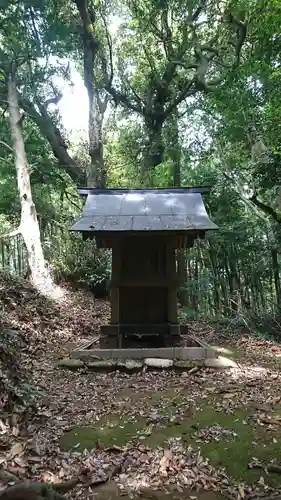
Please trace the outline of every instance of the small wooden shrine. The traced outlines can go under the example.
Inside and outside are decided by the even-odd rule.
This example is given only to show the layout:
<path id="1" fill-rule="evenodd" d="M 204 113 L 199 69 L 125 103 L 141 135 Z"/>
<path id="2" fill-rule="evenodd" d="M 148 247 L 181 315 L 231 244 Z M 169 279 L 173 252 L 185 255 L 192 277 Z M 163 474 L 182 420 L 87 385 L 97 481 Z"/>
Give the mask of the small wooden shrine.
<path id="1" fill-rule="evenodd" d="M 95 238 L 98 248 L 112 248 L 112 274 L 110 295 L 111 307 L 111 315 L 110 324 L 101 326 L 100 347 L 112 349 L 138 346 L 149 347 L 168 347 L 178 345 L 182 328 L 178 321 L 178 310 L 177 289 L 180 284 L 178 278 L 175 253 L 177 249 L 191 247 L 195 239 L 204 237 L 206 231 L 219 229 L 209 218 L 201 195 L 209 191 L 207 187 L 198 188 L 120 189 L 110 189 L 82 188 L 78 190 L 80 194 L 87 197 L 82 215 L 70 230 L 81 232 L 85 238 Z"/>

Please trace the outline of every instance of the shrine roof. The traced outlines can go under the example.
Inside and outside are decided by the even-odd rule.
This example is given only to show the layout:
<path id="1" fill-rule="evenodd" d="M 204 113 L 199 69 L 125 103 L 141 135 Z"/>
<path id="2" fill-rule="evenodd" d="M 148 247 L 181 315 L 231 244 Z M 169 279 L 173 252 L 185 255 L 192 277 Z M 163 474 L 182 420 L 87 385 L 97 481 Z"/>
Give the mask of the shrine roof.
<path id="1" fill-rule="evenodd" d="M 71 228 L 72 231 L 87 232 L 150 231 L 200 231 L 215 230 L 219 228 L 209 219 L 202 197 L 203 193 L 209 192 L 209 187 L 185 188 L 109 189 L 83 188 L 77 189 L 80 194 L 87 197 L 81 216 Z"/>

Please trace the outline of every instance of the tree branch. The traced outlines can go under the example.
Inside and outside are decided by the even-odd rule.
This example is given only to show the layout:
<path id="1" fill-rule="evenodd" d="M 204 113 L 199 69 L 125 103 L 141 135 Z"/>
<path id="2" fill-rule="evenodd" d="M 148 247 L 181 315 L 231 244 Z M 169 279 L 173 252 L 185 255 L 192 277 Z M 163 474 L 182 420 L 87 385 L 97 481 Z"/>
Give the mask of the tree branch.
<path id="1" fill-rule="evenodd" d="M 66 188 L 64 191 L 64 193 L 67 199 L 70 203 L 71 204 L 77 209 L 78 209 L 79 213 L 81 210 L 81 206 L 79 206 L 73 199 L 73 197 L 67 190 Z"/>
<path id="2" fill-rule="evenodd" d="M 206 0 L 202 0 L 200 5 L 195 9 L 194 13 L 192 13 L 191 18 L 191 19 L 193 23 L 197 21 L 204 8 L 206 4 Z"/>
<path id="3" fill-rule="evenodd" d="M 67 146 L 61 135 L 59 130 L 55 125 L 42 104 L 38 104 L 40 114 L 36 109 L 33 103 L 19 94 L 19 105 L 34 122 L 38 127 L 43 136 L 46 138 L 50 145 L 54 155 L 58 159 L 59 163 L 65 170 L 75 183 L 84 182 L 85 175 L 76 163 L 67 152 Z"/>
<path id="4" fill-rule="evenodd" d="M 182 61 L 181 61 L 174 60 L 170 62 L 174 64 L 174 65 L 179 66 L 183 68 L 188 70 L 189 69 L 196 69 L 198 65 L 194 62 L 195 63 L 186 63 Z"/>
<path id="5" fill-rule="evenodd" d="M 184 87 L 176 98 L 172 100 L 165 110 L 164 113 L 164 119 L 166 119 L 173 110 L 185 99 L 197 93 L 198 89 L 194 87 L 192 90 L 192 87 L 194 83 L 194 79 L 192 79 Z"/>
<path id="6" fill-rule="evenodd" d="M 235 17 L 234 17 L 232 13 L 228 13 L 228 20 L 229 24 L 235 28 L 236 34 L 236 39 L 234 43 L 235 53 L 235 61 L 233 67 L 233 69 L 238 68 L 236 67 L 240 65 L 241 50 L 247 36 L 248 26 L 248 20 L 246 17 L 244 21 L 243 21 Z"/>
<path id="7" fill-rule="evenodd" d="M 53 90 L 54 94 L 54 97 L 50 98 L 45 101 L 44 105 L 46 108 L 51 104 L 57 105 L 62 98 L 63 94 L 55 88 L 54 84 L 51 81 L 51 86 Z"/>
<path id="8" fill-rule="evenodd" d="M 270 215 L 273 220 L 279 224 L 281 224 L 281 217 L 275 212 L 273 208 L 269 206 L 257 199 L 257 194 L 253 194 L 251 197 L 247 198 L 244 194 L 242 189 L 237 180 L 227 172 L 224 170 L 223 174 L 230 182 L 236 186 L 236 192 L 244 203 L 255 212 L 257 216 L 268 222 L 266 215 Z"/>
<path id="9" fill-rule="evenodd" d="M 275 222 L 277 222 L 280 226 L 281 222 L 281 218 L 273 208 L 261 201 L 257 199 L 257 194 L 255 194 L 250 198 L 249 198 L 251 202 L 263 211 L 263 212 L 272 217 Z"/>
<path id="10" fill-rule="evenodd" d="M 29 16 L 31 20 L 31 22 L 35 44 L 39 54 L 40 54 L 41 50 L 41 45 L 42 47 L 42 51 L 45 55 L 45 49 L 42 45 L 42 44 L 38 30 L 36 26 L 36 18 L 35 20 L 36 15 L 35 15 L 33 7 L 30 6 L 26 8 L 29 13 Z"/>
<path id="11" fill-rule="evenodd" d="M 113 87 L 109 84 L 105 84 L 105 90 L 112 96 L 116 104 L 121 104 L 135 112 L 142 115 L 145 115 L 145 109 L 144 107 L 133 102 L 124 94 L 118 91 Z"/>
<path id="12" fill-rule="evenodd" d="M 1 144 L 11 151 L 13 154 L 13 150 L 11 146 L 4 141 L 0 140 L 0 144 Z"/>

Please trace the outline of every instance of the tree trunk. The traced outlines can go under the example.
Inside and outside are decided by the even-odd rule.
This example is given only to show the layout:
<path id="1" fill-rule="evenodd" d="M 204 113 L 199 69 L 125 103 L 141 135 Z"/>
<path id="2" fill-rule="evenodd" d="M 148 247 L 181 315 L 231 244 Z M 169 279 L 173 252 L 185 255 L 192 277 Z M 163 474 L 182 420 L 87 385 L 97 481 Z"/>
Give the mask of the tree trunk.
<path id="1" fill-rule="evenodd" d="M 272 259 L 272 263 L 274 278 L 277 305 L 280 309 L 281 305 L 281 291 L 280 280 L 279 271 L 278 256 L 277 249 L 275 248 L 271 250 Z"/>
<path id="2" fill-rule="evenodd" d="M 79 13 L 82 25 L 82 35 L 84 50 L 84 84 L 87 91 L 89 104 L 89 114 L 88 127 L 90 163 L 87 173 L 87 186 L 92 187 L 106 188 L 106 178 L 103 153 L 103 147 L 102 128 L 104 116 L 107 107 L 108 99 L 107 94 L 102 101 L 101 95 L 101 91 L 98 87 L 95 72 L 95 68 L 97 64 L 97 56 L 99 51 L 100 45 L 95 33 L 96 15 L 94 9 L 87 0 L 75 0 L 76 5 Z"/>
<path id="3" fill-rule="evenodd" d="M 92 83 L 91 88 L 87 87 L 89 104 L 89 148 L 90 164 L 87 171 L 87 186 L 93 187 L 106 188 L 106 175 L 104 162 L 102 129 L 104 114 L 106 109 L 107 101 L 101 102 L 98 90 L 94 88 L 94 84 Z"/>
<path id="4" fill-rule="evenodd" d="M 230 305 L 232 313 L 235 314 L 239 311 L 240 300 L 239 287 L 239 282 L 237 273 L 236 262 L 236 258 L 237 258 L 234 251 L 233 250 L 232 246 L 230 246 L 230 251 L 228 255 L 229 271 L 230 288 L 231 292 L 230 301 Z"/>
<path id="5" fill-rule="evenodd" d="M 212 244 L 210 240 L 209 245 L 209 259 L 211 266 L 213 277 L 213 288 L 214 306 L 215 314 L 219 314 L 220 310 L 220 306 L 219 281 L 219 275 L 217 271 L 216 253 L 213 250 Z"/>
<path id="6" fill-rule="evenodd" d="M 173 114 L 169 117 L 168 122 L 167 155 L 171 162 L 171 169 L 172 187 L 181 187 L 181 166 L 180 162 L 181 158 L 181 149 L 179 141 L 178 118 L 178 113 L 176 109 Z M 180 282 L 183 283 L 187 282 L 188 277 L 187 274 L 187 266 L 186 251 L 183 247 L 183 249 L 178 249 L 176 253 L 177 265 L 177 272 Z M 179 298 L 181 305 L 186 305 L 186 298 L 184 293 L 181 293 Z"/>
<path id="7" fill-rule="evenodd" d="M 163 139 L 162 133 L 163 129 L 163 121 L 152 118 L 148 118 L 145 120 L 145 124 L 148 136 L 147 145 L 144 155 L 144 159 L 141 171 L 140 180 L 141 184 L 146 187 L 153 186 L 153 177 L 154 171 L 157 166 L 162 163 L 165 149 Z"/>
<path id="8" fill-rule="evenodd" d="M 171 179 L 171 183 L 173 187 L 181 187 L 181 148 L 180 144 L 179 135 L 178 122 L 179 118 L 177 108 L 172 115 L 168 118 L 167 123 L 167 140 L 166 153 L 171 163 L 171 170 L 170 175 Z"/>
<path id="9" fill-rule="evenodd" d="M 46 288 L 48 276 L 45 264 L 41 241 L 38 221 L 35 206 L 32 197 L 28 165 L 25 149 L 21 126 L 21 120 L 16 83 L 15 74 L 12 70 L 8 79 L 8 95 L 9 117 L 11 131 L 12 143 L 14 154 L 17 177 L 17 182 L 21 205 L 21 220 L 18 232 L 22 234 L 27 249 L 28 259 L 32 281 L 37 288 L 41 289 Z"/>

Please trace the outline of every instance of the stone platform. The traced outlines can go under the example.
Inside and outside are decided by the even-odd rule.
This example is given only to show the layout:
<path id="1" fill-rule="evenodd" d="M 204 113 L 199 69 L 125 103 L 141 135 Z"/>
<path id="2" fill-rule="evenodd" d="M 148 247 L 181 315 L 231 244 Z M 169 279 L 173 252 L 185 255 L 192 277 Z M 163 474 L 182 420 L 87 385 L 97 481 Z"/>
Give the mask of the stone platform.
<path id="1" fill-rule="evenodd" d="M 185 341 L 188 345 L 184 347 L 159 347 L 139 348 L 135 347 L 121 348 L 116 348 L 112 349 L 108 348 L 96 348 L 95 345 L 94 340 L 85 342 L 72 351 L 71 358 L 78 359 L 96 358 L 103 359 L 136 359 L 141 360 L 149 358 L 158 358 L 176 360 L 187 360 L 192 359 L 203 360 L 216 357 L 216 352 L 209 346 L 193 336 L 189 336 Z"/>

